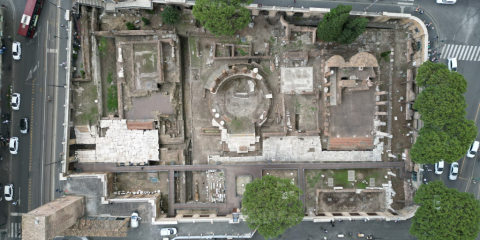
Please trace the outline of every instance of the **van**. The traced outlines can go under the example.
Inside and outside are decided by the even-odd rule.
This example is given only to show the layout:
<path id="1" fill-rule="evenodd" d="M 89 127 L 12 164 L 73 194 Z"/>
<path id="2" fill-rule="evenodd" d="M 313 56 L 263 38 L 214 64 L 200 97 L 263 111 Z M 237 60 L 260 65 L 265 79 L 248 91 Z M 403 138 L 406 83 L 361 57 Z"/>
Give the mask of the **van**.
<path id="1" fill-rule="evenodd" d="M 442 160 L 439 162 L 435 163 L 435 174 L 438 174 L 439 175 L 443 173 L 444 165 L 444 161 Z"/>
<path id="2" fill-rule="evenodd" d="M 480 142 L 478 141 L 474 141 L 470 147 L 468 151 L 466 156 L 469 158 L 474 158 L 476 154 L 477 150 L 478 151 L 480 144 Z"/>

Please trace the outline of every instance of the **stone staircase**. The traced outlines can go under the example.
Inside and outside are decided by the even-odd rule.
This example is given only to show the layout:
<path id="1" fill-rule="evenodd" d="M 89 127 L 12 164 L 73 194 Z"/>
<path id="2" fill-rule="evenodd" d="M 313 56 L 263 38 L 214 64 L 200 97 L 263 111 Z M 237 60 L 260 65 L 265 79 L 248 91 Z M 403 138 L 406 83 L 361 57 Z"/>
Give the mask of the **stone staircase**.
<path id="1" fill-rule="evenodd" d="M 106 7 L 106 3 L 104 1 L 100 0 L 75 0 L 72 2 L 82 5 L 90 6 L 94 7 L 101 8 L 105 9 Z"/>
<path id="2" fill-rule="evenodd" d="M 335 137 L 331 137 L 329 140 L 328 149 L 331 150 L 369 150 L 373 149 L 374 145 L 374 137 L 339 137 L 333 138 Z"/>

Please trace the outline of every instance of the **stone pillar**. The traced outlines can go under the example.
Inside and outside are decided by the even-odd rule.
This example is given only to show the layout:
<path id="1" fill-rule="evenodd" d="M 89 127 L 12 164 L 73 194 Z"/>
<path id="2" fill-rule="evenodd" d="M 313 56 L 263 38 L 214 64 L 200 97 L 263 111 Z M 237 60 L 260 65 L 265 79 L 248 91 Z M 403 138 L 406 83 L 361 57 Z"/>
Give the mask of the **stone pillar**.
<path id="1" fill-rule="evenodd" d="M 233 65 L 232 70 L 235 75 L 237 73 L 237 69 L 236 66 L 234 66 Z"/>
<path id="2" fill-rule="evenodd" d="M 304 18 L 308 18 L 313 14 L 310 12 L 305 12 L 303 15 Z"/>
<path id="3" fill-rule="evenodd" d="M 385 116 L 389 114 L 386 112 L 375 112 L 375 115 L 380 116 Z"/>
<path id="4" fill-rule="evenodd" d="M 387 101 L 378 101 L 380 102 L 376 102 L 376 104 L 377 106 L 382 105 L 387 105 Z"/>
<path id="5" fill-rule="evenodd" d="M 328 87 L 332 85 L 332 84 L 333 83 L 329 82 L 325 84 L 325 87 Z"/>
<path id="6" fill-rule="evenodd" d="M 328 72 L 325 74 L 325 77 L 327 77 L 333 74 L 335 72 L 333 70 Z"/>
<path id="7" fill-rule="evenodd" d="M 269 17 L 275 17 L 277 12 L 278 11 L 272 10 L 270 10 L 268 16 Z"/>
<path id="8" fill-rule="evenodd" d="M 335 94 L 333 93 L 327 93 L 326 95 L 327 97 L 332 96 Z"/>
<path id="9" fill-rule="evenodd" d="M 246 74 L 248 71 L 247 67 L 244 67 L 243 69 L 243 73 Z"/>
<path id="10" fill-rule="evenodd" d="M 226 71 L 227 70 L 222 70 L 222 77 L 227 77 L 228 75 Z"/>
<path id="11" fill-rule="evenodd" d="M 259 14 L 259 10 L 255 9 L 250 10 L 252 11 L 252 15 L 254 16 L 258 16 Z"/>
<path id="12" fill-rule="evenodd" d="M 294 15 L 294 12 L 292 11 L 290 12 L 286 12 L 286 15 L 290 17 Z"/>

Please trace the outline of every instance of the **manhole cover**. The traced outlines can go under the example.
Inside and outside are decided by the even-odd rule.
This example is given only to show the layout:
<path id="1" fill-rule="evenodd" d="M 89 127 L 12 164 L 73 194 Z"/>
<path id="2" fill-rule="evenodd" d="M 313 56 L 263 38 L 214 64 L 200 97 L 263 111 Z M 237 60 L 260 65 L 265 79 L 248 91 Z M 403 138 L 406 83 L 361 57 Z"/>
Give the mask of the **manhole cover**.
<path id="1" fill-rule="evenodd" d="M 348 170 L 348 181 L 355 181 L 355 170 Z"/>

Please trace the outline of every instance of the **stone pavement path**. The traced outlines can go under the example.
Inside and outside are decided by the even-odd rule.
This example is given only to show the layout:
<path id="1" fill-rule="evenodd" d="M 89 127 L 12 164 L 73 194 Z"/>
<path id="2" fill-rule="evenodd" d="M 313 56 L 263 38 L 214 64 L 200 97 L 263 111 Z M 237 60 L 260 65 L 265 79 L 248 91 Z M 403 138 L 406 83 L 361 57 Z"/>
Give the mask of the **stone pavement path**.
<path id="1" fill-rule="evenodd" d="M 84 173 L 89 172 L 120 172 L 165 171 L 169 171 L 169 216 L 173 218 L 175 209 L 202 208 L 214 208 L 218 209 L 218 215 L 224 215 L 229 214 L 233 208 L 240 208 L 241 197 L 236 196 L 236 190 L 235 177 L 239 175 L 252 175 L 253 179 L 262 178 L 262 169 L 298 169 L 298 181 L 299 186 L 305 193 L 304 175 L 304 171 L 308 169 L 347 169 L 370 168 L 400 168 L 400 177 L 402 177 L 404 172 L 405 166 L 405 162 L 349 162 L 347 163 L 296 163 L 274 164 L 250 164 L 228 165 L 161 165 L 142 166 L 129 166 L 119 167 L 115 164 L 109 163 L 77 163 L 74 167 L 82 169 Z M 199 171 L 214 170 L 217 169 L 224 169 L 226 177 L 226 203 L 200 203 L 174 204 L 174 171 Z M 304 205 L 305 199 L 303 194 L 300 198 Z"/>

